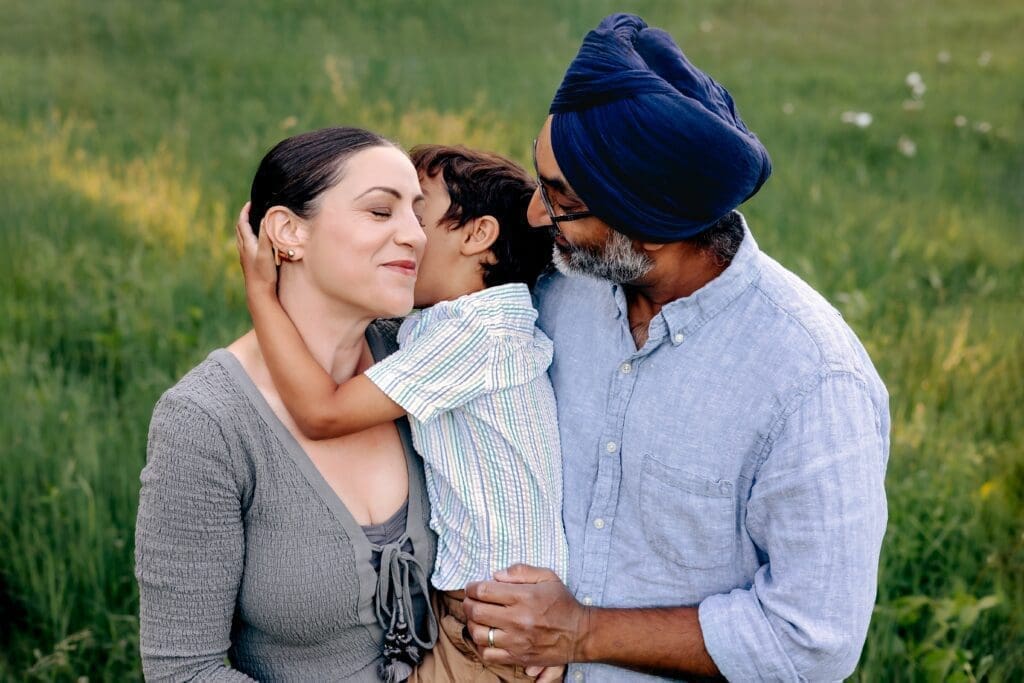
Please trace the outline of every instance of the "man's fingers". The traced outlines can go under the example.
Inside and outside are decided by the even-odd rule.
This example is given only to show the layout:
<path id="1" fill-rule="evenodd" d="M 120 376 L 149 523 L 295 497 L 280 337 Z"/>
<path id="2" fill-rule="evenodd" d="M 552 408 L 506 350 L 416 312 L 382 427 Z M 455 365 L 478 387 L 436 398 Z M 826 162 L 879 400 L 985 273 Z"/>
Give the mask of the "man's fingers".
<path id="1" fill-rule="evenodd" d="M 495 581 L 480 581 L 471 583 L 466 586 L 466 596 L 476 602 L 506 605 L 514 604 L 517 600 L 517 587 L 508 583 L 502 583 Z"/>
<path id="2" fill-rule="evenodd" d="M 467 622 L 467 628 L 472 639 L 480 650 L 491 647 L 490 642 L 490 632 L 492 627 L 475 622 Z M 501 649 L 508 648 L 511 644 L 511 639 L 509 633 L 497 627 L 494 627 L 494 647 Z"/>
<path id="3" fill-rule="evenodd" d="M 539 583 L 543 581 L 560 580 L 558 576 L 552 570 L 524 564 L 516 564 L 495 573 L 494 578 L 498 581 L 508 583 Z"/>
<path id="4" fill-rule="evenodd" d="M 462 604 L 466 619 L 467 627 L 472 638 L 481 647 L 488 646 L 487 631 L 492 626 L 496 628 L 496 632 L 503 628 L 508 629 L 512 627 L 506 607 L 484 603 L 477 602 L 467 597 Z"/>
<path id="5" fill-rule="evenodd" d="M 489 664 L 499 664 L 508 665 L 517 664 L 520 662 L 515 658 L 506 650 L 499 648 L 494 648 L 486 647 L 479 650 L 479 655 L 482 661 Z"/>

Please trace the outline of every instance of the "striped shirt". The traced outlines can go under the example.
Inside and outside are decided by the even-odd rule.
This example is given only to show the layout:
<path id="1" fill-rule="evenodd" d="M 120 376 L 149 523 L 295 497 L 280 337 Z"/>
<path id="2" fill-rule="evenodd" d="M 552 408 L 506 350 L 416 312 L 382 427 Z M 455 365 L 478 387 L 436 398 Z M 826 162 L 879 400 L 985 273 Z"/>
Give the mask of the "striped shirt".
<path id="1" fill-rule="evenodd" d="M 552 341 L 534 325 L 537 317 L 527 286 L 518 283 L 492 287 L 411 314 L 398 331 L 400 350 L 368 369 L 365 375 L 409 414 L 415 447 L 424 459 L 427 489 L 431 507 L 431 526 L 438 535 L 438 551 L 432 583 L 439 590 L 458 590 L 471 581 L 491 578 L 494 572 L 519 562 L 552 569 L 563 579 L 567 576 L 567 548 L 562 525 L 561 456 L 554 396 L 547 372 L 552 359 Z"/>

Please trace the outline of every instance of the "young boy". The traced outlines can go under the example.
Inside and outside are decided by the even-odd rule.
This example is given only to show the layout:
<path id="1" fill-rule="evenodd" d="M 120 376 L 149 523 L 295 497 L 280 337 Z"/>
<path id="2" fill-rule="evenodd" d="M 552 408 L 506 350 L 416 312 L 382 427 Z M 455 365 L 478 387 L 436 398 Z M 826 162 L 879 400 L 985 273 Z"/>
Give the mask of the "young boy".
<path id="1" fill-rule="evenodd" d="M 438 535 L 438 552 L 431 584 L 441 592 L 433 602 L 443 631 L 433 654 L 418 672 L 422 679 L 511 680 L 524 674 L 521 667 L 482 665 L 464 634 L 465 617 L 461 608 L 463 587 L 518 562 L 550 568 L 565 579 L 568 554 L 561 522 L 561 463 L 554 397 L 546 372 L 551 360 L 552 343 L 535 325 L 536 315 L 529 289 L 551 260 L 551 236 L 528 226 L 525 213 L 535 184 L 519 166 L 501 157 L 460 147 L 422 146 L 411 152 L 425 199 L 422 218 L 428 242 L 416 276 L 415 310 L 403 323 L 398 334 L 400 350 L 339 387 L 313 359 L 273 293 L 276 276 L 266 231 L 260 231 L 260 246 L 249 231 L 239 232 L 250 312 L 266 361 L 285 405 L 306 437 L 318 439 L 343 436 L 408 414 L 416 449 L 423 458 L 433 528 Z"/>

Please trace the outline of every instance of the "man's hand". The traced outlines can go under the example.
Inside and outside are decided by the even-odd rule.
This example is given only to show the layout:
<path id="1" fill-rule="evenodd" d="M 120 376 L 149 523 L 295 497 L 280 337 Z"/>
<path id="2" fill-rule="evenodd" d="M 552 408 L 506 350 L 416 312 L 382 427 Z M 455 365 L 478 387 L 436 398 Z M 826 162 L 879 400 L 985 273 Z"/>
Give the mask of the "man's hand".
<path id="1" fill-rule="evenodd" d="M 247 295 L 270 293 L 276 294 L 277 272 L 272 245 L 266 230 L 261 228 L 258 241 L 249 224 L 249 212 L 251 203 L 247 202 L 242 208 L 236 226 L 236 244 L 244 277 Z"/>
<path id="2" fill-rule="evenodd" d="M 557 666 L 581 660 L 580 646 L 586 635 L 590 609 L 578 603 L 555 573 L 549 570 L 520 564 L 496 573 L 494 581 L 473 582 L 467 586 L 464 607 L 469 630 L 483 662 L 529 666 Z M 489 633 L 493 626 L 493 648 L 489 644 Z"/>

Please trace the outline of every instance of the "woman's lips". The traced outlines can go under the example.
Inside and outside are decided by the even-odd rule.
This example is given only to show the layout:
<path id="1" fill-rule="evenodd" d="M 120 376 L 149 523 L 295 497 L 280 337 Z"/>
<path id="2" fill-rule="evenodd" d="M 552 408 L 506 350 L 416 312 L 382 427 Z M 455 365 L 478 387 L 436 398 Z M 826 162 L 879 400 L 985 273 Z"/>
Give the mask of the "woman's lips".
<path id="1" fill-rule="evenodd" d="M 409 260 L 397 260 L 383 264 L 384 267 L 397 272 L 403 275 L 412 276 L 416 276 L 416 265 L 415 261 Z"/>

